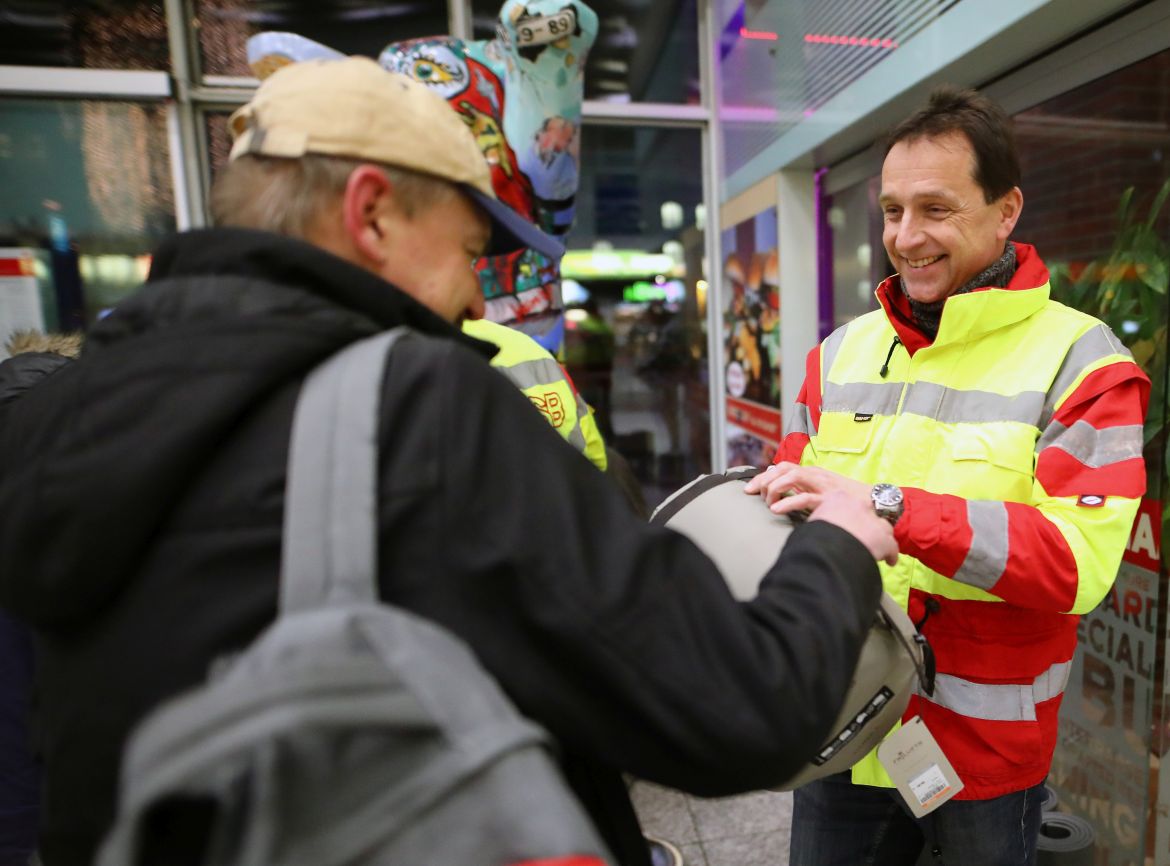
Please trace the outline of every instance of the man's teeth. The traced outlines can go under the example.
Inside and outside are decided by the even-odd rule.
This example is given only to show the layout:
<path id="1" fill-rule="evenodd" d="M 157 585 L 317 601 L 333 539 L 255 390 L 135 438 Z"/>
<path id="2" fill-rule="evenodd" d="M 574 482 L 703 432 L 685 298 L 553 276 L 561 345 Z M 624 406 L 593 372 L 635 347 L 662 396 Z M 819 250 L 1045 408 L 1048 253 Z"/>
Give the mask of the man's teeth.
<path id="1" fill-rule="evenodd" d="M 931 257 L 914 260 L 915 259 L 906 259 L 909 265 L 914 268 L 919 268 L 924 267 L 936 261 L 940 260 L 943 256 L 939 255 Z"/>

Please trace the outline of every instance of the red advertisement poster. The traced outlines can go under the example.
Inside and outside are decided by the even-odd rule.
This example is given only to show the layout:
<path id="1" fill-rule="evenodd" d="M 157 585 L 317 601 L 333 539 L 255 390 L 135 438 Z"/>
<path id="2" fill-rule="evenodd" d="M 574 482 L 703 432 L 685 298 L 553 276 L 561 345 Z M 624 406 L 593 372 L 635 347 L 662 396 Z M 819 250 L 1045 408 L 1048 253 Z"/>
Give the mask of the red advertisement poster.
<path id="1" fill-rule="evenodd" d="M 746 465 L 765 466 L 771 462 L 782 436 L 780 401 L 780 317 L 777 242 L 777 210 L 773 207 L 723 231 L 725 297 L 723 337 L 724 351 L 726 458 L 728 467 Z"/>

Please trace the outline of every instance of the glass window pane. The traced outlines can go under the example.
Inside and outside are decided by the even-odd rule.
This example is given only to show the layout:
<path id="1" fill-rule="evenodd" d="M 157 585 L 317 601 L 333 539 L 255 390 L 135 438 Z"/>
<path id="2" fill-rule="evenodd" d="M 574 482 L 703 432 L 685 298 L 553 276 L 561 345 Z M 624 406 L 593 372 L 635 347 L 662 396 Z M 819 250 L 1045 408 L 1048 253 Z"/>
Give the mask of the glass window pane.
<path id="1" fill-rule="evenodd" d="M 867 312 L 878 309 L 875 293 L 876 286 L 894 271 L 882 244 L 882 224 L 878 202 L 880 191 L 880 176 L 875 176 L 851 186 L 831 196 L 828 205 L 827 223 L 832 236 L 833 292 L 832 327 L 836 328 Z"/>
<path id="2" fill-rule="evenodd" d="M 37 270 L 49 286 L 44 313 L 45 327 L 71 329 L 84 325 L 141 283 L 152 247 L 176 225 L 165 108 L 162 104 L 94 101 L 0 99 L 0 243 L 0 247 L 35 251 Z"/>
<path id="3" fill-rule="evenodd" d="M 169 50 L 165 16 L 162 3 L 143 0 L 123 0 L 117 3 L 68 0 L 11 0 L 0 5 L 0 57 L 5 64 L 41 66 L 141 70 L 164 70 L 169 68 Z"/>
<path id="4" fill-rule="evenodd" d="M 209 180 L 212 185 L 221 169 L 227 164 L 232 144 L 228 128 L 228 120 L 231 112 L 207 112 L 204 118 L 204 122 L 209 163 Z"/>
<path id="5" fill-rule="evenodd" d="M 300 35 L 342 53 L 377 58 L 387 43 L 447 32 L 449 28 L 446 4 L 440 0 L 407 0 L 391 3 L 379 3 L 368 0 L 194 0 L 203 73 L 207 75 L 252 76 L 247 64 L 246 45 L 248 38 L 262 31 L 283 31 Z"/>
<path id="6" fill-rule="evenodd" d="M 1170 216 L 1165 197 L 1170 191 L 1170 137 L 1165 110 L 1170 101 L 1170 51 L 1164 51 L 1019 113 L 1014 118 L 1023 171 L 1024 210 L 1013 237 L 1035 245 L 1050 270 L 1054 298 L 1106 321 L 1149 375 L 1152 384 L 1150 406 L 1145 425 L 1147 492 L 1110 597 L 1081 620 L 1078 648 L 1060 716 L 1060 735 L 1048 781 L 1057 790 L 1062 810 L 1074 812 L 1094 827 L 1099 863 L 1111 866 L 1147 861 L 1151 850 L 1170 851 L 1170 826 L 1159 817 L 1156 844 L 1146 837 L 1148 813 L 1164 816 L 1170 796 L 1165 770 L 1159 786 L 1155 758 L 1167 751 L 1165 720 L 1153 717 L 1165 687 L 1153 663 L 1165 638 L 1158 625 L 1159 594 L 1166 591 L 1165 565 L 1158 547 L 1167 494 L 1166 453 L 1170 430 L 1166 406 L 1167 282 L 1170 269 Z"/>
<path id="7" fill-rule="evenodd" d="M 624 102 L 637 101 L 694 104 L 700 103 L 698 51 L 698 0 L 590 0 L 587 4 L 598 18 L 596 38 L 588 53 L 584 73 L 585 98 Z M 505 5 L 501 0 L 473 0 L 474 38 L 488 40 L 496 37 L 498 20 Z M 514 1 L 507 5 L 508 11 L 522 5 L 529 10 L 548 13 L 552 9 L 559 10 L 568 5 L 565 1 L 518 4 Z"/>
<path id="8" fill-rule="evenodd" d="M 565 363 L 584 397 L 593 406 L 607 440 L 630 464 L 651 507 L 700 472 L 710 471 L 709 415 L 701 165 L 701 134 L 696 130 L 588 126 L 583 131 L 576 223 L 568 237 L 562 288 L 566 308 Z"/>

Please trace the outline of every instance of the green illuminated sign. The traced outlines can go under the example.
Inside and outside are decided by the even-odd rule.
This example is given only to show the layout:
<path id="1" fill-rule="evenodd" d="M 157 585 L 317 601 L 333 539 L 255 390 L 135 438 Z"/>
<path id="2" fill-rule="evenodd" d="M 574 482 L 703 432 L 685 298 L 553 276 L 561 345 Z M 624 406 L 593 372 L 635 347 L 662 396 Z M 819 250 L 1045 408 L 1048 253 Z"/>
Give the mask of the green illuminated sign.
<path id="1" fill-rule="evenodd" d="M 647 302 L 657 300 L 666 301 L 666 291 L 664 286 L 644 281 L 638 281 L 623 289 L 623 300 L 627 302 Z"/>
<path id="2" fill-rule="evenodd" d="M 566 252 L 561 262 L 561 273 L 563 277 L 575 279 L 602 278 L 631 278 L 672 274 L 676 268 L 670 255 L 632 250 L 574 250 Z"/>

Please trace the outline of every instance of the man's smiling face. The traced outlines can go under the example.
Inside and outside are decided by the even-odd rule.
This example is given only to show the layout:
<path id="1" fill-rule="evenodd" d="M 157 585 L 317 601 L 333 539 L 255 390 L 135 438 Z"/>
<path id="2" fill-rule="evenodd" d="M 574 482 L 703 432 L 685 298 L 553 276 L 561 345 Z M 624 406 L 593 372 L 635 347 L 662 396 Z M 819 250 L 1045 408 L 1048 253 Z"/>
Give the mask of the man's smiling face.
<path id="1" fill-rule="evenodd" d="M 1017 187 L 989 204 L 974 176 L 975 156 L 967 137 L 959 132 L 941 136 L 900 141 L 891 148 L 883 164 L 880 202 L 884 217 L 883 242 L 892 263 L 901 276 L 906 292 L 912 299 L 927 303 L 945 299 L 998 259 L 1022 209 L 1022 195 Z"/>

